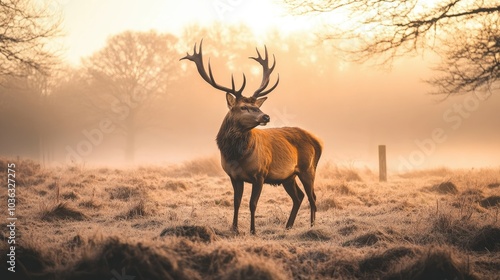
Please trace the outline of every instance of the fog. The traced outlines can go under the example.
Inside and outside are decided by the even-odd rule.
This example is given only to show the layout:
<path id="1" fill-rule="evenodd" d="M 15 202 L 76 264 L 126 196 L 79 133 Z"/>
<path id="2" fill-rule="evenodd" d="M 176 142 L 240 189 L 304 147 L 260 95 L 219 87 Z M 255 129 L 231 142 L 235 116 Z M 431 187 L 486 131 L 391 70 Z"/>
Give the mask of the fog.
<path id="1" fill-rule="evenodd" d="M 0 155 L 12 157 L 28 157 L 54 164 L 162 164 L 202 157 L 219 156 L 215 138 L 223 118 L 228 111 L 224 93 L 213 88 L 201 79 L 193 63 L 179 59 L 203 38 L 205 67 L 209 56 L 216 82 L 229 87 L 232 73 L 238 88 L 242 81 L 242 72 L 247 76 L 247 85 L 243 95 L 250 96 L 262 80 L 260 65 L 247 57 L 256 55 L 255 46 L 262 51 L 265 43 L 270 54 L 274 54 L 278 63 L 270 81 L 275 81 L 279 72 L 280 82 L 261 108 L 272 120 L 265 129 L 286 126 L 298 126 L 312 132 L 324 141 L 324 152 L 322 161 L 345 166 L 377 168 L 377 145 L 386 145 L 389 171 L 394 172 L 433 167 L 474 168 L 499 165 L 500 144 L 500 95 L 497 91 L 449 97 L 429 94 L 436 90 L 423 81 L 436 75 L 430 68 L 434 63 L 432 55 L 411 57 L 396 60 L 390 68 L 376 67 L 369 63 L 360 64 L 344 61 L 328 42 L 318 42 L 311 34 L 300 32 L 283 35 L 276 31 L 270 31 L 264 39 L 255 37 L 246 26 L 228 26 L 218 25 L 207 27 L 193 25 L 187 28 L 181 36 L 156 32 L 145 32 L 148 42 L 169 38 L 171 45 L 155 45 L 161 53 L 161 62 L 156 58 L 142 64 L 143 70 L 162 68 L 155 78 L 162 82 L 140 84 L 143 80 L 136 81 L 143 90 L 124 97 L 125 80 L 115 79 L 109 65 L 105 64 L 106 46 L 77 66 L 64 66 L 49 77 L 29 76 L 25 78 L 7 78 L 1 88 Z M 133 61 L 116 68 L 124 69 Z M 134 67 L 134 75 L 141 71 Z M 108 40 L 107 46 L 112 46 L 112 40 Z"/>

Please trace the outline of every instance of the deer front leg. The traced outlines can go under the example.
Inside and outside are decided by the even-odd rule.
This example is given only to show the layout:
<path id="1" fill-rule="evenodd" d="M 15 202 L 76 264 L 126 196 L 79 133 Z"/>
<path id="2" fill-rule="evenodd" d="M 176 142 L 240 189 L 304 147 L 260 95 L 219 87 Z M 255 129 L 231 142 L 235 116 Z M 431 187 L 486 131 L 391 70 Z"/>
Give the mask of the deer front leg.
<path id="1" fill-rule="evenodd" d="M 255 213 L 258 201 L 259 200 L 262 189 L 263 184 L 263 180 L 259 180 L 258 182 L 253 183 L 252 188 L 252 190 L 250 202 L 251 222 L 250 229 L 251 234 L 255 235 L 256 231 L 255 230 Z"/>
<path id="2" fill-rule="evenodd" d="M 234 193 L 234 211 L 232 229 L 234 232 L 238 233 L 238 216 L 239 208 L 241 203 L 244 187 L 244 182 L 241 180 L 236 180 L 232 178 L 231 177 L 231 182 L 233 187 Z"/>

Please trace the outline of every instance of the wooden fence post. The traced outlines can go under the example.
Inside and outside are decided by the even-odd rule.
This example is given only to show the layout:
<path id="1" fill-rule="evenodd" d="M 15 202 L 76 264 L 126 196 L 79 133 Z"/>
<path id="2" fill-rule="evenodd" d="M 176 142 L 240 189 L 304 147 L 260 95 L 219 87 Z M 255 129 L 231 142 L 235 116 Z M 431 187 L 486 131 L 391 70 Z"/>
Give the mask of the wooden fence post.
<path id="1" fill-rule="evenodd" d="M 386 146 L 384 145 L 380 145 L 378 146 L 379 160 L 379 181 L 382 182 L 386 182 L 387 180 L 387 174 L 386 155 Z"/>

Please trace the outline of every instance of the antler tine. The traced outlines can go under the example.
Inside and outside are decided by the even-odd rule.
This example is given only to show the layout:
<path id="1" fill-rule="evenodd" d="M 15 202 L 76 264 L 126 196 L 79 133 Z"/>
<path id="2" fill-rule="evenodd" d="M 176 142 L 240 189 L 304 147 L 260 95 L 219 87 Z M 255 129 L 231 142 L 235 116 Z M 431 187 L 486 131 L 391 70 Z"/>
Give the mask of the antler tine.
<path id="1" fill-rule="evenodd" d="M 243 82 L 241 87 L 238 91 L 234 92 L 238 95 L 236 96 L 242 96 L 242 93 L 246 85 L 246 78 L 244 72 L 243 74 Z"/>
<path id="2" fill-rule="evenodd" d="M 278 85 L 279 83 L 279 73 L 277 79 L 277 80 L 275 84 L 272 87 L 265 91 L 260 92 L 257 96 L 254 97 L 261 97 L 266 95 L 273 91 Z M 269 82 L 270 81 L 266 82 L 269 83 Z"/>
<path id="3" fill-rule="evenodd" d="M 183 57 L 178 60 L 182 60 L 187 59 L 192 61 L 195 62 L 195 59 L 197 55 L 201 55 L 202 48 L 203 38 L 200 42 L 199 52 L 197 54 L 196 49 L 197 43 L 194 44 L 193 51 L 193 55 L 189 55 L 189 52 L 186 52 L 186 56 Z"/>
<path id="4" fill-rule="evenodd" d="M 233 74 L 231 74 L 231 80 L 232 86 L 232 90 L 235 91 L 235 87 L 234 78 Z"/>
<path id="5" fill-rule="evenodd" d="M 210 63 L 210 58 L 208 64 L 208 69 L 209 73 L 207 74 L 203 63 L 202 52 L 202 48 L 203 38 L 200 42 L 198 53 L 195 47 L 197 47 L 196 43 L 195 43 L 192 55 L 187 54 L 179 60 L 187 59 L 194 62 L 200 75 L 204 80 L 215 88 L 222 91 L 233 94 L 236 97 L 242 97 L 242 92 L 246 84 L 246 79 L 243 74 L 243 83 L 241 88 L 237 92 L 235 89 L 234 80 L 232 76 L 232 89 L 220 85 L 216 83 L 215 79 L 214 79 Z"/>
<path id="6" fill-rule="evenodd" d="M 261 55 L 258 49 L 256 48 L 257 53 L 258 57 L 251 57 L 249 58 L 253 59 L 259 63 L 263 68 L 263 76 L 261 84 L 259 88 L 254 92 L 253 97 L 258 98 L 266 95 L 276 88 L 279 82 L 279 74 L 276 82 L 270 89 L 266 90 L 265 91 L 266 88 L 269 84 L 270 80 L 270 76 L 274 69 L 276 65 L 276 60 L 274 54 L 273 55 L 273 63 L 271 67 L 269 67 L 269 58 L 267 48 L 265 45 L 264 59 Z"/>

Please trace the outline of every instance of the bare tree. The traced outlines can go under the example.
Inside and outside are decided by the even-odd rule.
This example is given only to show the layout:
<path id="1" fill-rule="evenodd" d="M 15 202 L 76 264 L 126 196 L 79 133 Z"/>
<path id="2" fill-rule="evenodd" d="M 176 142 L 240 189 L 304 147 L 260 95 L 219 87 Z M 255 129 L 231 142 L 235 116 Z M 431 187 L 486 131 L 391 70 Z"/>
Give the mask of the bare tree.
<path id="1" fill-rule="evenodd" d="M 88 101 L 95 110 L 100 112 L 99 116 L 111 119 L 125 135 L 125 158 L 129 161 L 134 161 L 136 146 L 136 137 L 140 130 L 145 127 L 149 119 L 155 118 L 150 109 L 155 100 L 167 94 L 169 85 L 176 76 L 174 69 L 179 56 L 176 47 L 177 38 L 172 35 L 164 34 L 159 34 L 153 31 L 147 32 L 135 32 L 127 31 L 109 38 L 105 47 L 83 62 L 93 83 L 92 89 L 88 90 Z"/>
<path id="2" fill-rule="evenodd" d="M 283 0 L 295 14 L 326 14 L 331 13 L 333 17 L 341 18 L 345 21 L 335 26 L 328 26 L 327 30 L 319 35 L 324 39 L 343 40 L 339 45 L 341 50 L 353 55 L 354 60 L 364 61 L 375 56 L 382 59 L 382 63 L 389 63 L 396 57 L 429 49 L 433 50 L 443 57 L 443 64 L 436 68 L 442 73 L 430 82 L 438 87 L 438 93 L 455 94 L 470 92 L 477 90 L 494 90 L 500 88 L 500 6 L 497 0 L 452 0 L 434 1 L 412 0 L 363 0 L 359 1 L 349 0 Z"/>
<path id="3" fill-rule="evenodd" d="M 1 1 L 0 2 L 0 75 L 24 75 L 26 68 L 35 69 L 43 73 L 54 63 L 54 51 L 48 50 L 47 46 L 49 41 L 60 34 L 60 19 L 51 8 L 51 1 L 9 0 Z"/>
<path id="4" fill-rule="evenodd" d="M 201 38 L 210 43 L 212 51 L 210 54 L 212 58 L 218 58 L 225 62 L 227 67 L 231 69 L 235 68 L 240 65 L 247 63 L 245 56 L 240 57 L 235 53 L 248 50 L 255 41 L 254 35 L 247 25 L 224 25 L 221 23 L 215 23 L 209 26 L 203 27 L 196 25 L 192 25 L 185 28 L 181 39 L 182 49 L 191 49 L 193 44 Z M 238 73 L 236 79 L 240 79 L 242 77 Z"/>

